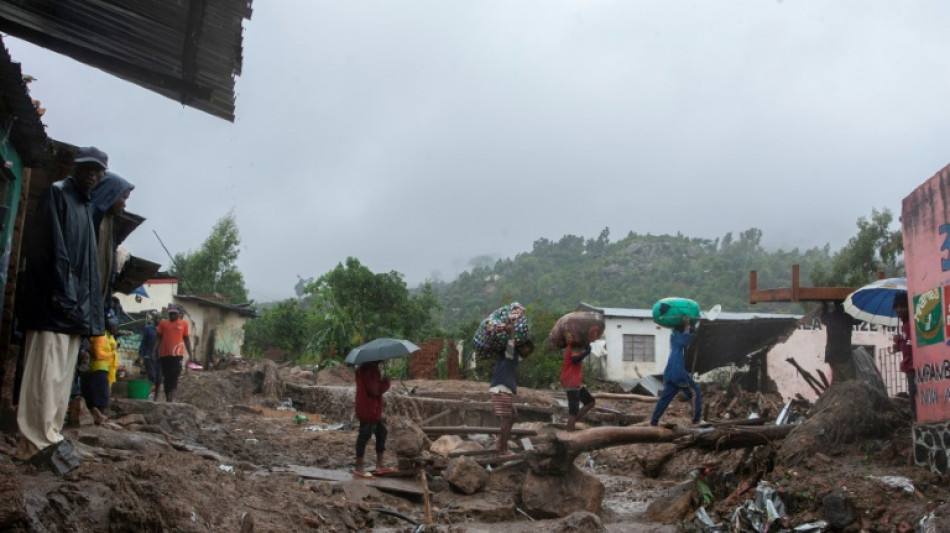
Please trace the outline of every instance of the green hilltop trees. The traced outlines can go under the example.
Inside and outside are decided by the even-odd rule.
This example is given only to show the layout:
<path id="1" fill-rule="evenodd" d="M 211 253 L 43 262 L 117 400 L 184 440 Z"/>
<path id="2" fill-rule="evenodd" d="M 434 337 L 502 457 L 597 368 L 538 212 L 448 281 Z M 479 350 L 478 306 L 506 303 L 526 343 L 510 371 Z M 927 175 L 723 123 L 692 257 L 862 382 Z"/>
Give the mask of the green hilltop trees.
<path id="1" fill-rule="evenodd" d="M 538 351 L 518 371 L 528 387 L 554 383 L 560 368 L 560 355 L 546 346 L 546 335 L 556 318 L 585 302 L 605 307 L 650 308 L 657 299 L 671 295 L 693 298 L 706 308 L 718 303 L 730 311 L 748 311 L 801 313 L 808 310 L 799 304 L 783 303 L 752 305 L 748 303 L 749 271 L 757 270 L 759 288 L 789 286 L 792 264 L 800 264 L 802 275 L 816 285 L 861 285 L 856 280 L 870 281 L 877 269 L 900 275 L 901 231 L 889 229 L 893 221 L 890 211 L 873 211 L 870 219 L 858 219 L 858 234 L 841 250 L 833 254 L 829 245 L 802 250 L 768 250 L 762 245 L 763 233 L 757 227 L 714 239 L 690 238 L 683 235 L 657 235 L 630 233 L 614 242 L 607 227 L 594 240 L 568 234 L 559 240 L 537 239 L 531 250 L 493 263 L 485 260 L 451 282 L 427 282 L 410 291 L 400 272 L 375 273 L 351 256 L 320 277 L 298 280 L 294 289 L 298 297 L 261 309 L 261 317 L 247 324 L 246 348 L 253 353 L 275 345 L 301 361 L 341 360 L 350 348 L 379 337 L 397 337 L 419 342 L 438 336 L 469 342 L 479 321 L 498 307 L 516 299 L 527 306 Z M 476 374 L 484 374 L 494 362 L 479 362 Z"/>
<path id="2" fill-rule="evenodd" d="M 345 261 L 317 279 L 303 283 L 300 300 L 291 299 L 262 311 L 261 317 L 248 325 L 246 338 L 250 348 L 259 351 L 271 346 L 277 346 L 289 352 L 292 356 L 317 362 L 329 358 L 342 359 L 351 348 L 380 337 L 388 337 L 418 340 L 438 335 L 432 313 L 440 305 L 429 284 L 425 284 L 414 294 L 410 294 L 402 275 L 398 272 L 374 273 L 355 258 L 349 256 Z M 285 336 L 296 336 L 295 340 L 281 338 Z"/>
<path id="3" fill-rule="evenodd" d="M 248 303 L 248 292 L 245 286 L 243 275 L 235 264 L 240 252 L 240 236 L 233 210 L 217 221 L 210 234 L 198 250 L 174 255 L 171 271 L 172 275 L 181 279 L 183 287 L 191 295 L 220 295 L 230 304 Z"/>

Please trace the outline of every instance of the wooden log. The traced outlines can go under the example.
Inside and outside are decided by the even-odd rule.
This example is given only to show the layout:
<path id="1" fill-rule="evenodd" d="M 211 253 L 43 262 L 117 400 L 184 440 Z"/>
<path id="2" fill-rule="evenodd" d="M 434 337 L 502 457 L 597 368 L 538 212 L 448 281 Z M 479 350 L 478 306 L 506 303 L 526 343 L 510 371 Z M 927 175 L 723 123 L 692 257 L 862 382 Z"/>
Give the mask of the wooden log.
<path id="1" fill-rule="evenodd" d="M 424 433 L 431 435 L 457 435 L 480 434 L 500 434 L 502 428 L 496 427 L 455 426 L 431 426 L 421 428 Z M 513 436 L 536 436 L 537 432 L 534 430 L 518 428 L 513 428 L 510 434 Z"/>
<path id="2" fill-rule="evenodd" d="M 675 442 L 681 447 L 693 446 L 710 449 L 728 449 L 762 445 L 785 437 L 795 426 L 791 425 L 770 425 L 761 427 L 749 426 L 741 426 L 717 428 L 713 427 L 697 428 L 639 426 L 625 427 L 603 427 L 573 432 L 559 432 L 554 435 L 558 445 L 557 454 L 567 457 L 571 461 L 582 452 L 628 444 L 641 443 Z"/>
<path id="3" fill-rule="evenodd" d="M 651 396 L 635 394 L 605 393 L 592 393 L 593 398 L 624 400 L 628 400 L 645 403 L 657 403 L 658 398 Z"/>
<path id="4" fill-rule="evenodd" d="M 712 421 L 709 424 L 714 427 L 729 426 L 735 426 L 739 425 L 746 426 L 758 426 L 767 424 L 770 420 L 770 419 L 763 417 L 747 419 L 720 420 Z"/>
<path id="5" fill-rule="evenodd" d="M 615 446 L 636 443 L 647 443 L 670 442 L 677 436 L 683 434 L 666 427 L 640 426 L 630 426 L 628 427 L 602 427 L 572 432 L 559 432 L 554 436 L 559 443 L 566 446 L 568 455 L 575 457 L 582 452 Z"/>
<path id="6" fill-rule="evenodd" d="M 713 429 L 692 433 L 675 439 L 674 442 L 681 447 L 697 447 L 716 450 L 721 450 L 765 445 L 784 438 L 796 425 L 785 424 L 787 425 L 771 425 L 758 427 L 750 426 L 743 426 Z"/>

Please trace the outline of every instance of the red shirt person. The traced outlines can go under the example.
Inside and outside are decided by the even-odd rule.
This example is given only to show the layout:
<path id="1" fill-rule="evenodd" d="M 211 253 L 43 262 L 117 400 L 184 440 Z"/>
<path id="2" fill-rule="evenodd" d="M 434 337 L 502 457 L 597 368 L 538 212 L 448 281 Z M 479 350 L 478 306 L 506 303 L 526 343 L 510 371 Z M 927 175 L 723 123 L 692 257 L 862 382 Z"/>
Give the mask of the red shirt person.
<path id="1" fill-rule="evenodd" d="M 356 372 L 356 383 L 355 414 L 360 423 L 359 431 L 356 443 L 356 461 L 354 471 L 354 475 L 361 477 L 368 477 L 372 475 L 365 471 L 363 459 L 370 437 L 375 435 L 375 441 L 377 456 L 376 466 L 377 472 L 381 472 L 384 459 L 387 433 L 387 429 L 382 419 L 383 408 L 385 404 L 383 394 L 390 389 L 390 380 L 381 376 L 378 361 L 360 364 Z"/>
<path id="2" fill-rule="evenodd" d="M 567 431 L 574 431 L 577 420 L 587 414 L 595 406 L 595 400 L 588 390 L 583 386 L 583 360 L 592 352 L 589 344 L 582 348 L 567 346 L 564 353 L 564 357 L 560 379 L 560 383 L 567 393 L 569 415 L 567 425 Z"/>

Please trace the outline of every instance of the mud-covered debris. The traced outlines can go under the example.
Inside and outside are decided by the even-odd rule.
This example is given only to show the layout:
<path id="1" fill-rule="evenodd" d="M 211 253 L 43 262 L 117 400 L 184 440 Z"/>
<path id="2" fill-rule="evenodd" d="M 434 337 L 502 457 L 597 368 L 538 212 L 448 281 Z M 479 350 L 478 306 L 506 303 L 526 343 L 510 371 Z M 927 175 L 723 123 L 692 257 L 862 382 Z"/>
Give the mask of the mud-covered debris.
<path id="1" fill-rule="evenodd" d="M 521 494 L 525 510 L 533 516 L 544 518 L 563 517 L 578 511 L 588 511 L 599 515 L 602 511 L 602 504 L 605 487 L 603 483 L 595 477 L 571 466 L 561 475 L 539 475 L 529 471 L 525 478 Z"/>
<path id="2" fill-rule="evenodd" d="M 855 512 L 854 505 L 850 497 L 846 494 L 839 492 L 828 493 L 822 500 L 822 503 L 824 508 L 825 518 L 831 526 L 836 529 L 843 529 L 855 521 Z"/>
<path id="3" fill-rule="evenodd" d="M 462 456 L 450 460 L 442 475 L 445 480 L 455 489 L 465 494 L 472 494 L 482 489 L 487 483 L 489 478 L 489 474 L 487 470 L 472 459 L 466 456 Z"/>
<path id="4" fill-rule="evenodd" d="M 585 511 L 580 511 L 572 514 L 565 518 L 559 525 L 552 529 L 552 533 L 600 533 L 608 531 L 598 515 Z"/>

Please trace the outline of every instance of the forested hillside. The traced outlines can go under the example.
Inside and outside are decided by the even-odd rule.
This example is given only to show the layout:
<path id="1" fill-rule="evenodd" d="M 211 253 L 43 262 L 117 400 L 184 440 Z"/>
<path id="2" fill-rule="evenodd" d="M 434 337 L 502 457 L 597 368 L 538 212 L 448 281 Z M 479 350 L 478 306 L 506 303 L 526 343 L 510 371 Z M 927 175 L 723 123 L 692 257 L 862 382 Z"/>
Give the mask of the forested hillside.
<path id="1" fill-rule="evenodd" d="M 676 296 L 693 298 L 705 309 L 720 302 L 726 311 L 803 312 L 798 304 L 749 305 L 749 270 L 757 270 L 759 288 L 790 286 L 792 264 L 801 264 L 803 284 L 809 284 L 809 273 L 818 264 L 827 267 L 833 257 L 827 245 L 821 248 L 768 251 L 762 247 L 762 231 L 752 227 L 735 237 L 731 233 L 715 240 L 692 238 L 681 235 L 642 235 L 631 232 L 617 242 L 611 242 L 609 229 L 604 229 L 596 239 L 567 235 L 556 242 L 542 238 L 535 242 L 531 251 L 519 254 L 512 259 L 499 260 L 493 267 L 478 268 L 461 274 L 454 282 L 434 284 L 435 293 L 444 305 L 437 319 L 443 328 L 450 330 L 461 324 L 484 317 L 492 310 L 513 300 L 551 311 L 572 311 L 580 301 L 606 307 L 649 308 L 659 297 Z"/>

